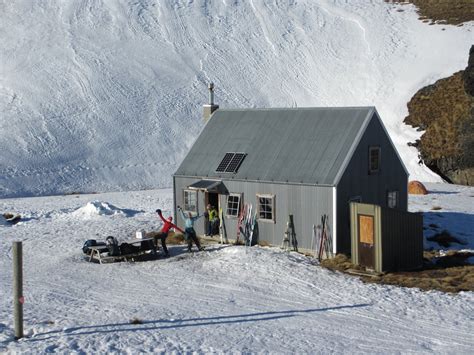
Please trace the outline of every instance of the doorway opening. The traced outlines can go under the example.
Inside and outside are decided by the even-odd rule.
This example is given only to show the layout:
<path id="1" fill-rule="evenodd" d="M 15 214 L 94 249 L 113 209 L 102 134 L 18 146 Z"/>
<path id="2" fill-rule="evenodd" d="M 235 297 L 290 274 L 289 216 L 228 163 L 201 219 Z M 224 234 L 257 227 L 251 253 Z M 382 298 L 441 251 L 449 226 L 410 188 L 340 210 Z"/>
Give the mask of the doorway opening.
<path id="1" fill-rule="evenodd" d="M 206 210 L 209 204 L 214 207 L 218 212 L 219 210 L 219 194 L 214 192 L 207 192 L 205 195 Z M 204 226 L 204 235 L 208 235 L 210 230 L 209 227 L 209 216 L 206 216 Z M 211 235 L 214 234 L 212 230 L 211 231 Z"/>
<path id="2" fill-rule="evenodd" d="M 210 204 L 216 208 L 218 211 L 219 207 L 219 202 L 218 193 L 213 193 L 210 192 L 206 193 L 206 208 L 208 204 Z"/>

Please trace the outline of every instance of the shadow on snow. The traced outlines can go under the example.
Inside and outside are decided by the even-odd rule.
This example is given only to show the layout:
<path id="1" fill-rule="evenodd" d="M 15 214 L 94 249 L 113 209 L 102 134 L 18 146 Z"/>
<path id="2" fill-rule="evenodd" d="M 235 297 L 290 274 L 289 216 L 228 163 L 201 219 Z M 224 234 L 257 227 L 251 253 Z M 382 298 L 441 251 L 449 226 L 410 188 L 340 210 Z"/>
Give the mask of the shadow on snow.
<path id="1" fill-rule="evenodd" d="M 424 234 L 425 238 L 442 231 L 443 230 L 447 230 L 452 234 L 463 239 L 461 245 L 471 244 L 468 240 L 474 237 L 473 230 L 474 232 L 474 215 L 466 213 L 456 212 L 428 211 L 430 212 L 423 212 L 424 220 L 424 226 L 425 230 Z"/>
<path id="2" fill-rule="evenodd" d="M 36 334 L 34 338 L 27 339 L 27 341 L 41 341 L 56 337 L 64 336 L 85 335 L 90 335 L 100 333 L 112 333 L 134 331 L 147 331 L 165 329 L 172 329 L 192 327 L 238 323 L 243 323 L 274 320 L 294 317 L 303 314 L 351 308 L 358 308 L 372 306 L 368 303 L 363 304 L 348 305 L 302 310 L 274 311 L 221 316 L 192 318 L 186 319 L 175 319 L 173 320 L 163 319 L 151 321 L 142 321 L 142 324 L 133 325 L 128 322 L 124 323 L 96 325 L 75 327 Z"/>

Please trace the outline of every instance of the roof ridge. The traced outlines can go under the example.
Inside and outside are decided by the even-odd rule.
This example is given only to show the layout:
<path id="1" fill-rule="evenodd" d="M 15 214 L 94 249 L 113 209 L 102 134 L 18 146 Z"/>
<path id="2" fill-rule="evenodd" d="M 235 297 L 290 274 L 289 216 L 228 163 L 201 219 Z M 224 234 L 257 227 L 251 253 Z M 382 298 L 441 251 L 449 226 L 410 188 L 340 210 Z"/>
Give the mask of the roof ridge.
<path id="1" fill-rule="evenodd" d="M 265 108 L 267 107 L 253 108 L 220 108 L 215 112 L 220 111 L 269 111 L 292 110 L 329 110 L 352 109 L 364 109 L 369 110 L 375 108 L 373 104 L 372 106 L 351 106 L 323 107 L 325 106 L 318 107 L 314 106 L 310 107 L 273 107 Z"/>

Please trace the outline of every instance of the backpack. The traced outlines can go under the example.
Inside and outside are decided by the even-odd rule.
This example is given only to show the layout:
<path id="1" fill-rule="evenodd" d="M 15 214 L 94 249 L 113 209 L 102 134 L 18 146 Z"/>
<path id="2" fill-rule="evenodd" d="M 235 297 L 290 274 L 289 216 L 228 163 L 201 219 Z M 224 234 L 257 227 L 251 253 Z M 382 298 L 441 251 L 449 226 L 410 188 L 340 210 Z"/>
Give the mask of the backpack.
<path id="1" fill-rule="evenodd" d="M 116 238 L 112 236 L 108 236 L 106 239 L 106 244 L 108 248 L 109 256 L 119 256 L 121 251 L 119 247 L 118 242 Z"/>
<path id="2" fill-rule="evenodd" d="M 123 243 L 120 246 L 120 251 L 122 255 L 132 254 L 136 253 L 140 251 L 140 247 L 132 245 L 133 244 Z"/>
<path id="3" fill-rule="evenodd" d="M 103 242 L 97 242 L 96 240 L 90 239 L 92 240 L 87 240 L 84 244 L 82 248 L 83 253 L 87 255 L 89 255 L 91 251 L 90 248 L 92 246 L 103 246 L 107 245 Z"/>

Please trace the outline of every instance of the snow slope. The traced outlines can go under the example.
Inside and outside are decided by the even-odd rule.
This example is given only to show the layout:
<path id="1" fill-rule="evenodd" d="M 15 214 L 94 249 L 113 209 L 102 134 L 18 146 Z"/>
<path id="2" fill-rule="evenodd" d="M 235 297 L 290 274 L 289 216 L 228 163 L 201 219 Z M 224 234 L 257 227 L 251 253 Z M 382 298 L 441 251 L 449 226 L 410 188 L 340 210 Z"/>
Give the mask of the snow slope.
<path id="1" fill-rule="evenodd" d="M 208 353 L 378 353 L 382 354 L 417 353 L 472 354 L 474 347 L 474 292 L 462 292 L 455 295 L 364 283 L 355 278 L 319 267 L 312 259 L 296 253 L 286 253 L 277 248 L 243 247 L 215 244 L 198 253 L 186 254 L 184 246 L 170 246 L 171 258 L 144 262 L 101 265 L 87 262 L 82 257 L 81 246 L 87 238 L 103 239 L 108 235 L 115 235 L 122 241 L 133 236 L 137 229 L 154 230 L 158 225 L 158 219 L 153 211 L 160 206 L 166 216 L 172 206 L 172 191 L 167 190 L 0 200 L 0 210 L 20 213 L 25 220 L 14 226 L 0 226 L 0 353 L 139 353 L 143 352 Z M 25 338 L 13 342 L 11 242 L 22 239 L 24 252 Z M 472 217 L 472 204 L 465 203 L 474 192 L 473 188 L 445 191 L 445 185 L 429 185 L 435 192 L 439 204 L 452 210 L 458 197 L 458 208 L 466 210 Z M 133 318 L 141 320 L 141 324 L 129 324 Z"/>
<path id="2" fill-rule="evenodd" d="M 469 250 L 474 251 L 474 189 L 471 187 L 447 184 L 425 184 L 430 193 L 426 195 L 409 195 L 409 212 L 423 212 L 425 231 L 424 229 L 425 242 L 424 249 L 442 249 L 438 243 L 429 241 L 428 238 L 445 230 L 447 231 L 461 243 L 453 243 L 449 249 L 464 250 Z"/>
<path id="3" fill-rule="evenodd" d="M 416 151 L 405 144 L 421 134 L 401 124 L 409 98 L 421 87 L 465 67 L 469 48 L 472 43 L 473 23 L 462 26 L 430 26 L 419 21 L 412 5 L 396 6 L 383 1 L 311 0 L 274 2 L 264 1 L 183 1 L 124 0 L 110 1 L 4 1 L 0 2 L 0 151 L 0 197 L 51 194 L 78 191 L 87 192 L 146 189 L 170 185 L 170 177 L 202 127 L 201 105 L 207 101 L 206 84 L 213 80 L 216 84 L 216 100 L 223 107 L 266 107 L 376 105 L 413 178 L 425 181 L 440 181 L 437 176 L 417 164 Z"/>

